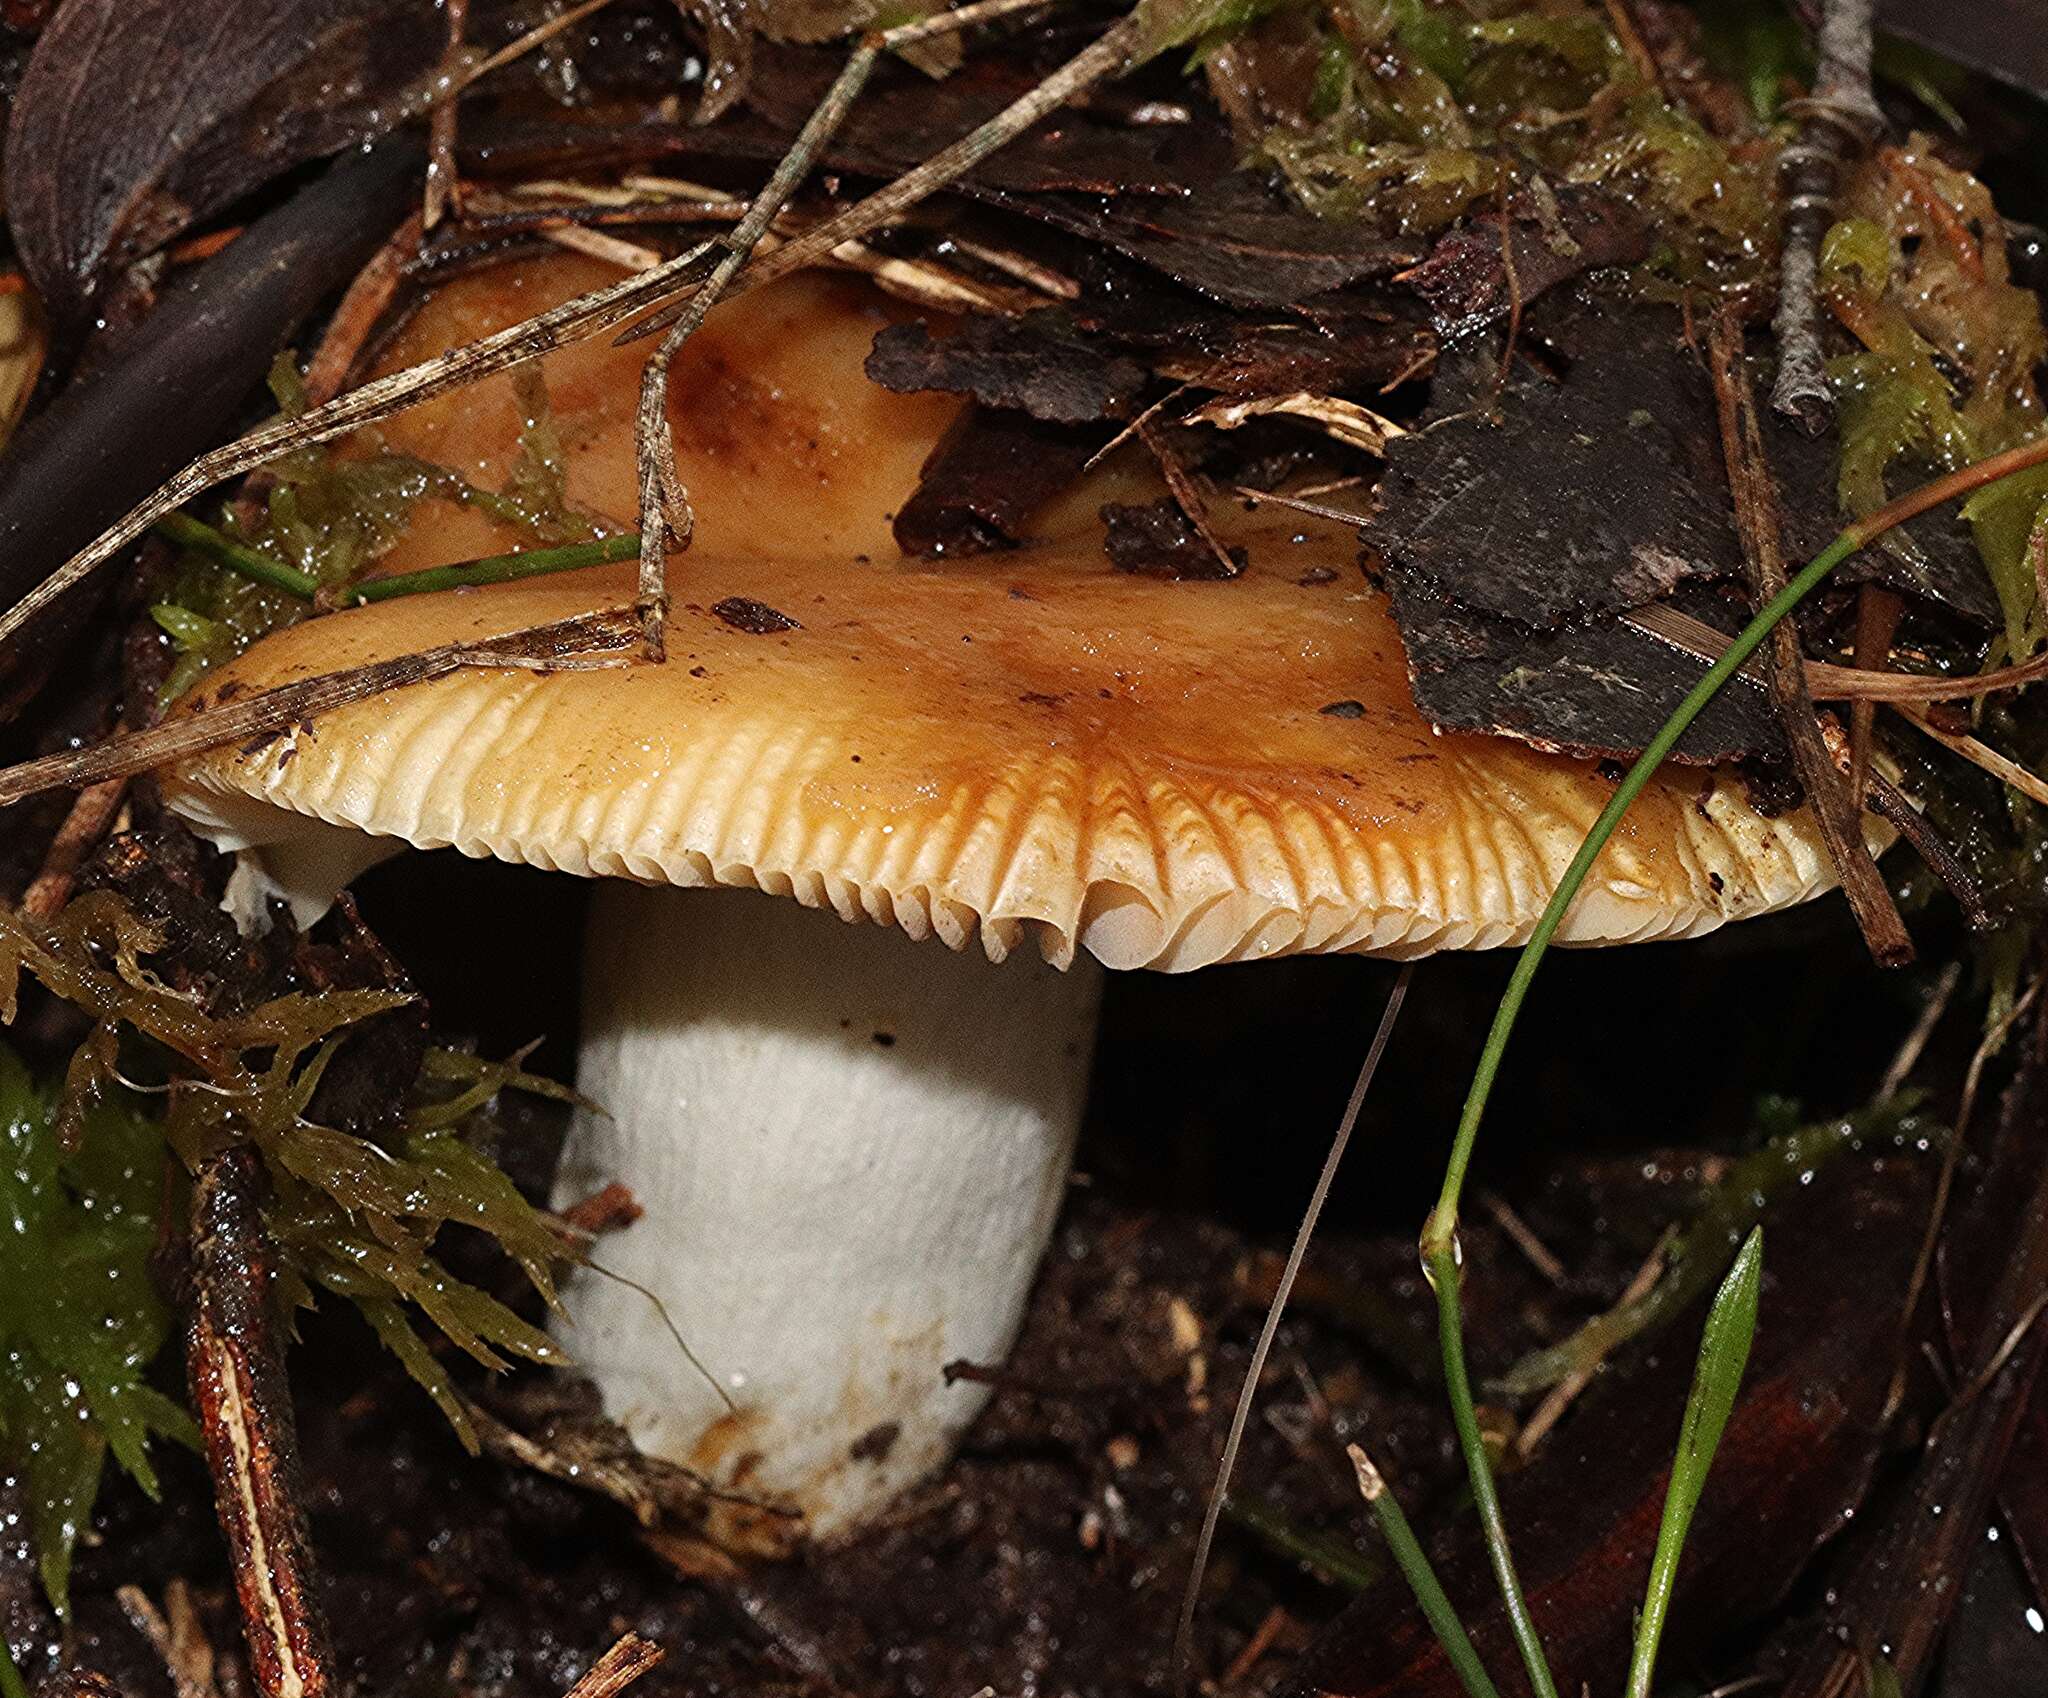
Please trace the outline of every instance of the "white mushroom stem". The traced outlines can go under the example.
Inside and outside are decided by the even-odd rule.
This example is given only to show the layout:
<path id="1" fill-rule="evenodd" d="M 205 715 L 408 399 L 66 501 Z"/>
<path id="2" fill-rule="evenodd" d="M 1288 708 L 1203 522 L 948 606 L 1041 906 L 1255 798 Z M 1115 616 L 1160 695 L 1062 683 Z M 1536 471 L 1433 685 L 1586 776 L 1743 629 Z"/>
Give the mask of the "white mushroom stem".
<path id="1" fill-rule="evenodd" d="M 588 945 L 578 1089 L 609 1112 L 577 1114 L 557 1190 L 564 1204 L 613 1179 L 629 1184 L 645 1214 L 595 1247 L 599 1263 L 634 1284 L 584 1275 L 569 1294 L 569 1347 L 643 1451 L 697 1468 L 722 1485 L 800 1509 L 805 1534 L 827 1538 L 855 1527 L 944 1462 L 987 1396 L 983 1386 L 944 1383 L 948 1361 L 1000 1362 L 1012 1343 L 1063 1192 L 1083 1104 L 1101 972 L 1084 954 L 1066 974 L 1022 956 L 1001 965 L 749 892 L 652 889 L 607 880 L 595 893 Z M 690 1363 L 647 1294 L 657 1299 L 705 1371 Z"/>

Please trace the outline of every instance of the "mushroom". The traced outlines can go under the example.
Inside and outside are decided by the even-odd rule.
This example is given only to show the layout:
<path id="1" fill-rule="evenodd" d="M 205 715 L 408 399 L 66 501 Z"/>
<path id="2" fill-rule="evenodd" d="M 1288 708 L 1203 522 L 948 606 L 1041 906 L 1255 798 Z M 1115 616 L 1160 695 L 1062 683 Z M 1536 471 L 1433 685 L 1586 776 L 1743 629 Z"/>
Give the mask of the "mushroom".
<path id="1" fill-rule="evenodd" d="M 1347 530 L 1269 508 L 1216 516 L 1250 565 L 1234 582 L 1167 582 L 1108 569 L 1098 505 L 1156 492 L 1149 468 L 1105 469 L 1045 515 L 1027 547 L 952 564 L 901 561 L 886 524 L 957 404 L 868 385 L 860 360 L 892 309 L 864 286 L 808 274 L 721 308 L 678 365 L 671 415 L 699 521 L 695 548 L 674 562 L 668 664 L 564 674 L 470 671 L 343 708 L 264 747 L 221 749 L 166 776 L 172 804 L 223 844 L 259 852 L 279 885 L 316 904 L 357 866 L 409 843 L 602 878 L 588 932 L 579 1088 L 608 1111 L 575 1116 L 561 1195 L 623 1178 L 646 1212 L 601 1252 L 632 1284 L 586 1280 L 571 1293 L 572 1349 L 642 1447 L 799 1510 L 813 1536 L 852 1530 L 945 1459 L 986 1393 L 943 1374 L 951 1360 L 999 1361 L 1011 1342 L 1060 1200 L 1083 1102 L 1101 967 L 1183 971 L 1308 951 L 1404 956 L 1522 940 L 1611 788 L 1593 765 L 1505 740 L 1437 734 L 1413 708 L 1397 633 Z M 1667 770 L 1633 808 L 1564 927 L 1570 943 L 1685 937 L 1812 897 L 1830 884 L 1827 856 L 1807 816 L 1762 817 L 1729 774 Z M 275 632 L 206 683 L 207 698 L 543 622 L 631 598 L 629 567 L 390 601 Z M 547 373 L 576 501 L 625 523 L 634 509 L 631 427 L 638 351 L 593 342 L 552 357 Z M 448 285 L 411 324 L 393 358 L 414 359 L 550 304 L 593 280 L 582 260 L 504 266 Z M 521 419 L 502 380 L 425 405 L 388 430 L 394 445 L 492 477 L 504 471 Z M 481 513 L 428 503 L 388 564 L 399 570 L 509 546 Z M 656 1294 L 706 1372 L 687 1362 L 639 1287 Z"/>

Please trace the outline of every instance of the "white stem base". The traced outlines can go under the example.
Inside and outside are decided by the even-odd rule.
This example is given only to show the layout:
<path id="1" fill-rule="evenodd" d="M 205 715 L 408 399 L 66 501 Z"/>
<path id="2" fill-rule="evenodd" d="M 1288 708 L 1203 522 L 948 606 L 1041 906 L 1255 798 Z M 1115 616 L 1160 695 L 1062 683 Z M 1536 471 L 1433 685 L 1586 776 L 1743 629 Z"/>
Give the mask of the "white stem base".
<path id="1" fill-rule="evenodd" d="M 942 1463 L 986 1398 L 985 1388 L 943 1383 L 949 1360 L 1000 1361 L 1012 1342 L 1062 1195 L 1081 1114 L 1101 973 L 1086 957 L 1064 975 L 1022 955 L 1002 965 L 753 893 L 652 889 L 606 880 L 593 899 L 578 1088 L 612 1115 L 577 1114 L 556 1192 L 565 1204 L 617 1178 L 633 1189 L 645 1216 L 595 1246 L 597 1261 L 657 1295 L 683 1339 L 733 1401 L 729 1409 L 669 1334 L 647 1296 L 613 1280 L 583 1275 L 570 1293 L 567 1345 L 642 1450 L 699 1469 L 717 1484 L 800 1509 L 802 1534 L 825 1539 L 856 1527 Z M 723 1533 L 769 1543 L 787 1542 L 788 1518 L 726 1518 Z"/>

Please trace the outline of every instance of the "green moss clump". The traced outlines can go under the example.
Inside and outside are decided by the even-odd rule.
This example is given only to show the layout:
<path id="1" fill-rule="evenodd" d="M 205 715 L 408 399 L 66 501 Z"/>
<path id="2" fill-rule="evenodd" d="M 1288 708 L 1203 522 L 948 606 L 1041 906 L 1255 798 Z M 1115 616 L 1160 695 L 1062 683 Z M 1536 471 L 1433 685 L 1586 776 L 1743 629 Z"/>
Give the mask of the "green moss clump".
<path id="1" fill-rule="evenodd" d="M 1453 5 L 1444 0 L 1353 0 L 1342 11 L 1293 5 L 1223 8 L 1208 15 L 1202 51 L 1235 40 L 1252 56 L 1308 31 L 1318 57 L 1313 96 L 1302 111 L 1283 115 L 1260 139 L 1257 152 L 1280 170 L 1299 198 L 1319 214 L 1364 219 L 1406 235 L 1432 235 L 1541 174 L 1554 183 L 1599 184 L 1651 210 L 1662 243 L 1645 269 L 1645 281 L 1663 286 L 1740 284 L 1757 276 L 1772 247 L 1770 146 L 1761 134 L 1731 147 L 1644 82 L 1598 7 L 1571 0 L 1529 5 Z"/>
<path id="2" fill-rule="evenodd" d="M 0 1176 L 0 1349 L 7 1351 L 8 1383 L 0 1388 L 0 1440 L 28 1455 L 45 1581 L 61 1608 L 69 1556 L 108 1452 L 152 1491 L 145 1441 L 154 1432 L 190 1437 L 189 1418 L 141 1382 L 169 1324 L 146 1270 L 167 1148 L 190 1171 L 229 1145 L 250 1144 L 260 1153 L 272 1194 L 264 1218 L 280 1250 L 279 1300 L 288 1308 L 310 1305 L 322 1291 L 351 1300 L 474 1451 L 477 1440 L 446 1370 L 413 1326 L 415 1314 L 484 1366 L 563 1360 L 550 1338 L 495 1297 L 451 1275 L 432 1253 L 438 1232 L 453 1224 L 491 1237 L 551 1307 L 558 1270 L 581 1257 L 580 1241 L 532 1205 L 456 1129 L 503 1088 L 569 1095 L 517 1066 L 432 1050 L 414 1087 L 403 1135 L 390 1148 L 316 1124 L 307 1113 L 322 1076 L 352 1026 L 409 1000 L 397 991 L 353 990 L 285 994 L 236 1013 L 214 1014 L 150 970 L 165 938 L 111 891 L 87 891 L 46 924 L 0 909 L 0 1018 L 12 1021 L 22 971 L 96 1021 L 58 1093 L 38 1092 L 0 1049 L 0 1126 L 11 1160 Z M 114 1071 L 118 1049 L 125 1072 L 157 1081 L 166 1106 L 160 1122 L 139 1111 Z"/>
<path id="3" fill-rule="evenodd" d="M 547 546 L 591 539 L 599 528 L 568 504 L 564 454 L 550 414 L 545 380 L 536 367 L 526 366 L 515 375 L 515 391 L 523 414 L 518 449 L 503 491 L 482 490 L 450 468 L 390 449 L 373 428 L 357 432 L 347 453 L 325 444 L 296 450 L 266 467 L 267 489 L 259 516 L 247 523 L 230 507 L 213 521 L 224 534 L 303 572 L 325 591 L 339 591 L 366 576 L 404 532 L 419 501 L 432 498 L 476 508 Z M 183 694 L 208 670 L 234 657 L 265 633 L 311 614 L 311 604 L 237 575 L 197 551 L 185 551 L 172 569 L 166 593 L 150 612 L 176 646 L 178 656 L 162 693 L 166 703 Z M 269 385 L 284 417 L 296 417 L 307 408 L 303 380 L 289 352 L 273 366 Z"/>
<path id="4" fill-rule="evenodd" d="M 109 1455 L 151 1496 L 158 1490 L 148 1446 L 155 1436 L 196 1443 L 194 1426 L 184 1409 L 148 1384 L 146 1376 L 169 1336 L 170 1318 L 150 1275 L 167 1151 L 160 1130 L 127 1093 L 100 1099 L 84 1111 L 73 1146 L 60 1137 L 57 1092 L 38 1085 L 14 1052 L 0 1045 L 0 1358 L 0 1452 L 24 1478 L 41 1579 L 59 1614 L 68 1617 L 72 1549 L 90 1514 Z"/>

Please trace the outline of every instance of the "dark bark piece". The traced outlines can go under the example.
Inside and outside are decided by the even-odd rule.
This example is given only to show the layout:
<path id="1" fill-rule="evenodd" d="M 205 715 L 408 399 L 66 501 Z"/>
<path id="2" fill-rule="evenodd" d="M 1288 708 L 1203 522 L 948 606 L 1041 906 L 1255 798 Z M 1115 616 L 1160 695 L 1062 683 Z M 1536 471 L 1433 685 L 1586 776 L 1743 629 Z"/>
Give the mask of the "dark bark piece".
<path id="1" fill-rule="evenodd" d="M 1596 189 L 1568 186 L 1539 195 L 1526 190 L 1510 199 L 1505 220 L 1498 210 L 1480 215 L 1441 236 L 1426 261 L 1396 278 L 1427 302 L 1436 331 L 1447 340 L 1457 340 L 1508 316 L 1518 300 L 1524 307 L 1551 289 L 1590 270 L 1641 262 L 1652 250 L 1649 224 L 1625 203 Z"/>
<path id="2" fill-rule="evenodd" d="M 1100 510 L 1105 529 L 1104 546 L 1113 567 L 1118 571 L 1188 579 L 1222 579 L 1242 571 L 1246 562 L 1243 549 L 1229 549 L 1229 558 L 1237 570 L 1231 571 L 1175 500 L 1164 497 L 1145 504 L 1106 503 Z"/>
<path id="3" fill-rule="evenodd" d="M 1106 204 L 1094 198 L 1054 193 L 1019 193 L 969 179 L 962 186 L 965 193 L 1120 252 L 1198 293 L 1240 310 L 1292 309 L 1318 295 L 1362 281 L 1389 277 L 1420 260 L 1421 243 L 1382 236 L 1352 221 L 1320 219 L 1288 202 L 1251 173 L 1234 172 L 1190 186 L 1176 197 L 1122 195 Z"/>
<path id="4" fill-rule="evenodd" d="M 1903 1293 L 1930 1178 L 1923 1164 L 1891 1158 L 1855 1170 L 1831 1169 L 1772 1212 L 1757 1338 L 1742 1390 L 1693 1525 L 1664 1644 L 1669 1667 L 1702 1642 L 1776 1604 L 1818 1546 L 1838 1532 L 1863 1495 L 1876 1457 L 1898 1315 L 1882 1294 Z M 1663 1506 L 1667 1472 L 1693 1370 L 1701 1305 L 1695 1305 L 1635 1368 L 1605 1375 L 1527 1469 L 1502 1482 L 1501 1491 L 1525 1589 L 1564 1689 L 1618 1690 Z M 1290 1692 L 1348 1698 L 1449 1698 L 1463 1690 L 1397 1575 L 1352 1603 L 1312 1646 L 1293 1675 Z M 1438 1572 L 1490 1669 L 1505 1674 L 1516 1659 L 1475 1524 L 1466 1514 L 1432 1542 Z"/>
<path id="5" fill-rule="evenodd" d="M 1577 302 L 1529 327 L 1567 363 L 1562 376 L 1519 362 L 1498 397 L 1498 424 L 1491 419 L 1501 358 L 1496 338 L 1441 357 L 1429 414 L 1436 424 L 1390 443 L 1380 513 L 1369 530 L 1398 584 L 1532 627 L 1549 628 L 1649 603 L 1690 579 L 1738 574 L 1741 558 L 1728 514 L 1712 401 L 1694 355 L 1681 344 L 1678 315 L 1602 302 Z"/>
<path id="6" fill-rule="evenodd" d="M 68 0 L 37 43 L 8 120 L 5 169 L 7 214 L 24 267 L 48 305 L 62 318 L 77 319 L 110 267 L 155 248 L 194 220 L 220 210 L 286 170 L 373 134 L 403 117 L 441 55 L 443 29 L 436 9 L 404 0 Z"/>
<path id="7" fill-rule="evenodd" d="M 1442 729 L 1514 736 L 1538 746 L 1581 755 L 1629 757 L 1643 749 L 1709 664 L 1615 618 L 1538 630 L 1478 613 L 1391 573 L 1393 615 L 1401 634 L 1416 702 L 1425 716 Z M 1740 676 L 1718 694 L 1683 737 L 1673 757 L 1682 762 L 1708 765 L 1753 756 L 1778 764 L 1790 756 L 1768 694 L 1748 676 Z M 1703 586 L 1673 598 L 1682 610 L 1733 635 L 1746 612 Z"/>
<path id="8" fill-rule="evenodd" d="M 395 140 L 346 158 L 177 284 L 121 345 L 108 349 L 14 440 L 0 464 L 0 605 L 11 605 L 178 469 L 226 435 L 292 332 L 322 300 L 343 286 L 381 244 L 415 192 L 419 155 L 412 146 Z M 0 658 L 0 692 L 19 695 L 25 677 L 62 652 L 63 637 L 90 613 L 98 598 L 90 587 L 71 595 L 21 648 Z"/>
<path id="9" fill-rule="evenodd" d="M 964 408 L 924 462 L 917 489 L 897 513 L 891 528 L 903 553 L 920 559 L 968 556 L 1008 548 L 1024 540 L 1031 515 L 1078 478 L 1101 439 L 1102 431 L 1049 424 L 1021 413 L 972 405 Z"/>
<path id="10" fill-rule="evenodd" d="M 1111 350 L 1079 330 L 1069 312 L 1051 307 L 1014 319 L 975 317 L 954 334 L 935 340 L 925 325 L 913 322 L 889 326 L 878 334 L 864 367 L 868 379 L 894 392 L 938 391 L 968 395 L 986 406 L 1019 410 L 1046 423 L 1079 424 L 1129 417 L 1150 376 L 1139 362 Z"/>
<path id="11" fill-rule="evenodd" d="M 1554 297 L 1524 323 L 1525 358 L 1498 390 L 1501 338 L 1491 336 L 1440 357 L 1426 426 L 1392 443 L 1372 540 L 1386 552 L 1390 571 L 1481 612 L 1542 628 L 1646 604 L 1688 579 L 1738 578 L 1743 572 L 1711 386 L 1675 312 L 1602 299 Z M 1919 565 L 1877 554 L 1867 572 L 1892 588 L 1975 618 L 1989 608 L 1990 585 L 1966 529 L 1942 512 L 1912 522 Z M 1773 419 L 1764 435 L 1783 490 L 1784 557 L 1803 564 L 1831 541 L 1839 525 L 1833 448 Z M 1555 361 L 1561 376 L 1533 361 L 1537 353 Z"/>

